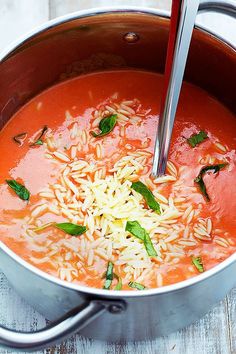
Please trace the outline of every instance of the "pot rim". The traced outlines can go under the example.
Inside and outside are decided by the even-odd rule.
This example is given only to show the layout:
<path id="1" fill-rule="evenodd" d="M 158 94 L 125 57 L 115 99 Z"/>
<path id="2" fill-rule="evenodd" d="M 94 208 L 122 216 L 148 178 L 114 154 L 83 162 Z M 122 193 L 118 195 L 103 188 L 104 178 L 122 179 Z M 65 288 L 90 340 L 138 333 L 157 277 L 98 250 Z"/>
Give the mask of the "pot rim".
<path id="1" fill-rule="evenodd" d="M 137 291 L 123 290 L 109 290 L 94 288 L 78 284 L 71 283 L 60 279 L 44 272 L 29 263 L 16 254 L 1 241 L 0 242 L 0 249 L 16 262 L 28 270 L 51 283 L 56 284 L 64 288 L 70 289 L 85 294 L 110 298 L 139 298 L 145 296 L 161 295 L 178 291 L 204 281 L 211 277 L 216 275 L 231 265 L 236 261 L 236 253 L 233 254 L 221 263 L 201 274 L 180 282 L 158 288 Z M 165 18 L 170 18 L 169 13 L 170 12 L 153 8 L 134 6 L 117 6 L 115 7 L 110 7 L 92 8 L 88 10 L 82 10 L 65 15 L 46 22 L 27 33 L 6 47 L 7 48 L 0 53 L 0 63 L 7 59 L 13 51 L 33 37 L 57 25 L 80 18 L 89 17 L 106 14 L 127 12 L 130 13 L 137 13 L 157 16 Z M 216 39 L 234 49 L 233 45 L 214 32 L 207 29 L 204 26 L 196 25 L 196 28 L 216 38 Z"/>
<path id="2" fill-rule="evenodd" d="M 89 9 L 76 11 L 47 21 L 35 27 L 31 30 L 22 35 L 16 40 L 11 42 L 4 50 L 0 51 L 0 62 L 5 61 L 12 52 L 27 41 L 37 35 L 57 25 L 80 18 L 90 17 L 100 15 L 124 12 L 133 13 L 137 13 L 162 17 L 166 19 L 170 18 L 170 12 L 166 10 L 155 9 L 151 7 L 133 6 L 111 6 L 107 7 L 96 7 Z M 219 41 L 235 50 L 236 50 L 235 46 L 213 30 L 209 29 L 203 25 L 197 24 L 196 20 L 195 28 L 205 33 L 214 37 Z"/>

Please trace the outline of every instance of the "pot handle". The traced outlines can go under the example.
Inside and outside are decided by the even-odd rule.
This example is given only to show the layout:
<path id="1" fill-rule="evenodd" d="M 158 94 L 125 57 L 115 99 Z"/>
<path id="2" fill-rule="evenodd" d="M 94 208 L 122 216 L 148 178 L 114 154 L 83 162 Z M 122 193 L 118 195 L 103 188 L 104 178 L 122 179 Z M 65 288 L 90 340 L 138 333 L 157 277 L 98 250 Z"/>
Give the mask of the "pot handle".
<path id="1" fill-rule="evenodd" d="M 121 301 L 92 300 L 81 309 L 77 310 L 78 312 L 72 314 L 71 312 L 61 319 L 40 330 L 33 332 L 18 332 L 4 327 L 0 327 L 0 345 L 6 347 L 13 349 L 30 350 L 30 351 L 35 350 L 44 349 L 74 334 L 86 326 L 96 318 L 106 311 L 115 314 L 122 313 L 125 309 L 125 304 Z"/>
<path id="2" fill-rule="evenodd" d="M 236 18 L 236 4 L 235 0 L 200 0 L 199 10 L 197 11 L 202 12 L 207 11 L 218 12 L 226 15 L 231 16 L 234 18 Z"/>

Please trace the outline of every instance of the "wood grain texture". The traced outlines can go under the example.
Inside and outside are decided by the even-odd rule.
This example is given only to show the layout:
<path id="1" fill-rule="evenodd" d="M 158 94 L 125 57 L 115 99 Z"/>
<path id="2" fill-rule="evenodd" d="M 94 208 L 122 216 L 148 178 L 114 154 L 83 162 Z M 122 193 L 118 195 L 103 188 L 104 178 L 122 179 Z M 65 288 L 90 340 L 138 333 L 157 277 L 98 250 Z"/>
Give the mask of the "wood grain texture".
<path id="1" fill-rule="evenodd" d="M 236 288 L 234 288 L 228 296 L 227 294 L 226 301 L 226 311 L 228 323 L 229 337 L 230 342 L 230 346 L 231 352 L 235 354 L 236 352 Z"/>
<path id="2" fill-rule="evenodd" d="M 236 354 L 236 287 L 225 299 L 203 318 L 187 328 L 163 338 L 159 338 L 153 341 L 134 343 L 129 343 L 125 345 L 115 345 L 86 339 L 77 335 L 69 339 L 62 344 L 46 350 L 34 352 L 38 354 L 142 354 L 228 354 Z M 93 7 L 115 5 L 134 5 L 155 7 L 169 10 L 171 0 L 115 0 L 111 1 L 103 0 L 0 0 L 0 50 L 13 40 L 35 26 L 51 18 L 82 9 Z M 15 329 L 32 331 L 46 326 L 46 320 L 19 297 L 9 285 L 4 275 L 0 272 L 0 323 Z M 236 43 L 235 23 L 230 20 L 225 21 L 222 17 L 207 14 L 200 17 L 201 21 Z M 7 354 L 13 351 L 0 348 L 0 354 Z"/>

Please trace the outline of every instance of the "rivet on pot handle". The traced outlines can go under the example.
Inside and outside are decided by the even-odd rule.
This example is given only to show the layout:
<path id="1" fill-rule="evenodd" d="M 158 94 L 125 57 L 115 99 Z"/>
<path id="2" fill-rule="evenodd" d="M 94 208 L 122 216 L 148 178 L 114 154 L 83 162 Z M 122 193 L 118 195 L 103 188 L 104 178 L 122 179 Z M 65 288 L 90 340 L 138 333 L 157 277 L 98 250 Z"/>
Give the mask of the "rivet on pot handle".
<path id="1" fill-rule="evenodd" d="M 121 301 L 92 300 L 76 313 L 63 318 L 63 319 L 53 323 L 46 328 L 33 332 L 17 332 L 0 326 L 0 345 L 14 349 L 35 350 L 45 348 L 65 339 L 79 331 L 86 326 L 96 318 L 106 311 L 108 311 L 113 314 L 119 314 L 125 310 L 125 303 Z"/>

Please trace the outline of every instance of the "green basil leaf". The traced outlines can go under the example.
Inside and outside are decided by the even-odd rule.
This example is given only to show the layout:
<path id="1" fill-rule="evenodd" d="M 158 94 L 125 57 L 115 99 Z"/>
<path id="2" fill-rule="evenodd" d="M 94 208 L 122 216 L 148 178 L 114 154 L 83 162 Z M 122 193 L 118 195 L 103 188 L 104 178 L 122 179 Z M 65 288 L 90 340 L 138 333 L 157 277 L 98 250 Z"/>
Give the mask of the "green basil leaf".
<path id="1" fill-rule="evenodd" d="M 95 137 L 100 137 L 109 134 L 114 128 L 116 124 L 117 120 L 117 115 L 115 114 L 113 115 L 112 115 L 105 117 L 101 120 L 99 124 L 99 128 L 101 132 L 97 134 L 98 133 L 92 132 L 90 133 Z"/>
<path id="2" fill-rule="evenodd" d="M 157 255 L 157 253 L 153 246 L 151 239 L 149 235 L 145 229 L 141 227 L 141 226 L 138 221 L 127 221 L 125 230 L 129 232 L 134 236 L 142 240 L 146 249 L 147 252 L 150 257 L 156 257 Z"/>
<path id="3" fill-rule="evenodd" d="M 113 278 L 113 270 L 114 266 L 112 262 L 110 261 L 109 260 L 106 273 L 105 277 L 106 277 L 105 283 L 103 288 L 109 290 L 111 286 Z"/>
<path id="4" fill-rule="evenodd" d="M 114 276 L 117 280 L 117 284 L 114 289 L 115 290 L 121 290 L 122 288 L 122 281 L 121 277 L 120 277 L 114 273 Z"/>
<path id="5" fill-rule="evenodd" d="M 63 223 L 55 223 L 54 226 L 59 229 L 65 232 L 66 233 L 71 235 L 76 236 L 80 235 L 86 232 L 86 230 L 87 230 L 85 226 L 78 225 L 71 223 L 65 222 Z"/>
<path id="6" fill-rule="evenodd" d="M 129 287 L 134 288 L 138 290 L 143 290 L 147 288 L 143 285 L 139 283 L 135 282 L 129 282 L 128 285 Z"/>
<path id="7" fill-rule="evenodd" d="M 6 180 L 6 181 L 9 186 L 20 198 L 20 199 L 28 201 L 30 196 L 30 192 L 27 190 L 25 186 L 19 183 L 15 180 Z"/>
<path id="8" fill-rule="evenodd" d="M 33 144 L 36 145 L 43 145 L 43 141 L 39 139 L 40 140 L 38 140 Z"/>
<path id="9" fill-rule="evenodd" d="M 207 201 L 210 201 L 210 198 L 207 192 L 205 184 L 203 180 L 203 178 L 197 178 L 199 179 L 195 179 L 195 181 L 198 185 L 201 192 L 205 197 Z"/>
<path id="10" fill-rule="evenodd" d="M 149 234 L 146 231 L 144 242 L 145 247 L 147 252 L 150 257 L 156 257 L 157 255 L 157 253 L 153 246 L 152 241 Z"/>
<path id="11" fill-rule="evenodd" d="M 210 198 L 207 192 L 205 184 L 203 180 L 203 178 L 204 174 L 208 171 L 213 171 L 214 174 L 218 172 L 226 166 L 229 164 L 227 163 L 221 163 L 223 164 L 212 165 L 206 166 L 201 169 L 199 174 L 198 175 L 194 180 L 195 183 L 197 183 L 200 189 L 200 190 L 207 200 L 208 201 L 210 201 Z"/>
<path id="12" fill-rule="evenodd" d="M 132 183 L 131 188 L 135 190 L 137 192 L 141 194 L 144 198 L 147 204 L 152 210 L 157 211 L 158 214 L 162 213 L 161 212 L 160 208 L 160 204 L 156 201 L 154 196 L 152 192 L 148 189 L 146 185 L 140 181 L 138 181 Z"/>
<path id="13" fill-rule="evenodd" d="M 199 255 L 198 257 L 192 257 L 192 262 L 193 264 L 197 269 L 200 273 L 204 272 L 204 268 L 203 264 L 202 259 Z"/>
<path id="14" fill-rule="evenodd" d="M 144 242 L 145 238 L 146 230 L 143 228 L 141 226 L 138 221 L 127 221 L 126 225 L 125 230 L 126 231 L 130 232 L 131 234 L 140 239 Z"/>
<path id="15" fill-rule="evenodd" d="M 208 138 L 207 132 L 203 131 L 198 132 L 200 133 L 194 134 L 189 138 L 188 137 L 187 141 L 191 147 L 194 147 L 201 143 L 206 139 Z"/>

